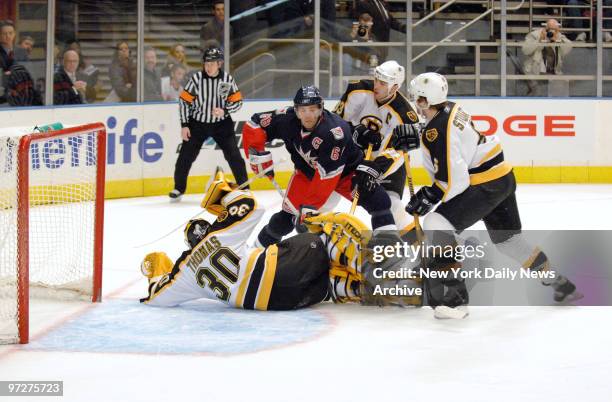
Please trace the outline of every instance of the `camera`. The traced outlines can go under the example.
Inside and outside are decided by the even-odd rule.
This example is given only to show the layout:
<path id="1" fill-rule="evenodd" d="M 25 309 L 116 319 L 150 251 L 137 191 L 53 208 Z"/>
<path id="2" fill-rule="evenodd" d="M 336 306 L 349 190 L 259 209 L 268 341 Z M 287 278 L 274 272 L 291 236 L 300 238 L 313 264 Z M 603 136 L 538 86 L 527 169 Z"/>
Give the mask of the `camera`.
<path id="1" fill-rule="evenodd" d="M 368 32 L 369 26 L 365 24 L 359 24 L 357 31 L 358 36 L 363 37 L 365 37 L 366 36 Z"/>
<path id="2" fill-rule="evenodd" d="M 551 30 L 547 30 L 546 32 L 546 36 L 549 40 L 553 38 L 554 34 L 555 33 Z"/>

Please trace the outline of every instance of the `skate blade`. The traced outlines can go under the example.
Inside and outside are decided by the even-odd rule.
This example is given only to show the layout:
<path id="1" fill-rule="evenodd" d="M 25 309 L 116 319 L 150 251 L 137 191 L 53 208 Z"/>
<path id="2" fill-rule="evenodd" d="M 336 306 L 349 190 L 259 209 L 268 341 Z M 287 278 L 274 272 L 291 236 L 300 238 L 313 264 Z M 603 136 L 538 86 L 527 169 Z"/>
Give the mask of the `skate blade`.
<path id="1" fill-rule="evenodd" d="M 469 315 L 469 310 L 468 312 L 467 306 L 461 306 L 453 308 L 446 306 L 437 306 L 434 310 L 434 317 L 437 319 L 463 319 Z"/>
<path id="2" fill-rule="evenodd" d="M 177 203 L 181 201 L 182 197 L 183 196 L 178 196 L 180 197 L 172 198 L 170 196 L 169 201 L 170 199 L 170 203 Z"/>

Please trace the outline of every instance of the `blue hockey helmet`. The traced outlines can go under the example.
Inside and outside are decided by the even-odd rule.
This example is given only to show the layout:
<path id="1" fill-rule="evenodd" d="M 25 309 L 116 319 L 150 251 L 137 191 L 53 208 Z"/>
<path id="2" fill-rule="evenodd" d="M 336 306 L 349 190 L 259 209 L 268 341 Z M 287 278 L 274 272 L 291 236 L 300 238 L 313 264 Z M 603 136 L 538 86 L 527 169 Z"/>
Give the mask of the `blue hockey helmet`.
<path id="1" fill-rule="evenodd" d="M 296 107 L 300 106 L 319 105 L 323 106 L 323 99 L 318 88 L 313 85 L 307 85 L 301 87 L 297 92 L 294 98 L 294 106 Z"/>

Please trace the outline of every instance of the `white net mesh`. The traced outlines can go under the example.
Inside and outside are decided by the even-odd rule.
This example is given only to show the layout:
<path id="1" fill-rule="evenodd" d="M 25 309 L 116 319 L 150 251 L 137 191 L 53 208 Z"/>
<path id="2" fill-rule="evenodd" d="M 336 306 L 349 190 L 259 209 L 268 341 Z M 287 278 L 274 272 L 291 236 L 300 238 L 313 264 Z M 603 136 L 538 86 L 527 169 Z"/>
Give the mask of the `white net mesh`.
<path id="1" fill-rule="evenodd" d="M 18 162 L 19 136 L 0 137 L 0 343 L 14 342 L 18 340 L 18 321 L 27 311 L 20 308 L 17 295 L 18 259 L 18 238 L 29 234 L 29 263 L 30 297 L 91 298 L 93 290 L 96 181 L 97 173 L 97 137 L 95 132 L 84 131 L 68 134 L 62 134 L 43 139 L 33 139 L 29 147 L 29 232 L 17 226 L 18 210 L 18 181 L 23 178 Z"/>

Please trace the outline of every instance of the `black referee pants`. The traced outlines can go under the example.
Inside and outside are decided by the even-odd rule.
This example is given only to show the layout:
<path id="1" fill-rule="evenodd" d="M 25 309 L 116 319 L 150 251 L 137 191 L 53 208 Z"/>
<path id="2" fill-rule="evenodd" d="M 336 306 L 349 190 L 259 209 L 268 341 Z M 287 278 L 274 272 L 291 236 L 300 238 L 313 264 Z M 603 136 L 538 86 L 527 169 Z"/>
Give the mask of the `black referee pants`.
<path id="1" fill-rule="evenodd" d="M 183 141 L 175 167 L 174 180 L 175 183 L 174 188 L 182 193 L 186 190 L 188 175 L 192 165 L 199 153 L 204 142 L 207 138 L 212 137 L 222 150 L 224 156 L 229 165 L 234 176 L 239 185 L 248 180 L 245 163 L 239 151 L 235 135 L 233 120 L 227 117 L 225 120 L 214 123 L 203 123 L 195 121 L 190 121 L 189 126 L 191 136 L 188 141 Z"/>

